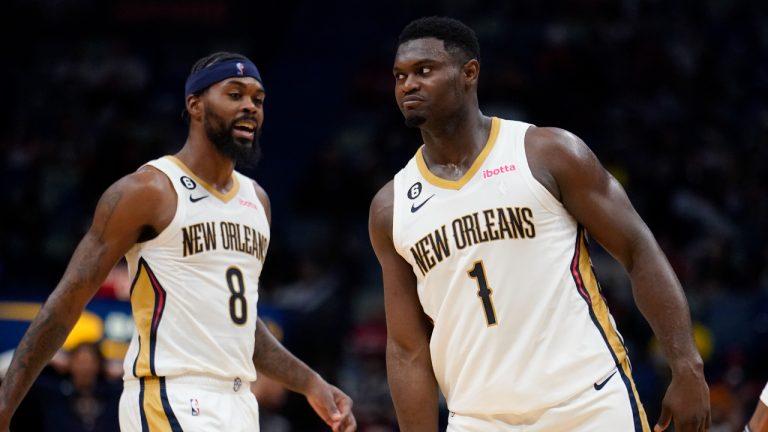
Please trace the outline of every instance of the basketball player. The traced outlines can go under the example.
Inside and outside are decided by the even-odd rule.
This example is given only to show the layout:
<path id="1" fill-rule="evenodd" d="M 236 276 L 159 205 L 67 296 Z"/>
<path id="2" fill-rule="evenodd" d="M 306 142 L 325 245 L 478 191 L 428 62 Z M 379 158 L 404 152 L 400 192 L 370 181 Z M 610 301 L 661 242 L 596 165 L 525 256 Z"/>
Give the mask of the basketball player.
<path id="1" fill-rule="evenodd" d="M 623 189 L 579 138 L 561 129 L 536 127 L 525 123 L 486 116 L 479 110 L 477 87 L 480 69 L 478 40 L 471 28 L 450 18 L 432 17 L 413 21 L 401 32 L 394 65 L 395 98 L 408 126 L 420 128 L 424 144 L 402 170 L 372 200 L 369 224 L 371 242 L 382 268 L 388 333 L 388 378 L 402 431 L 424 431 L 437 429 L 438 387 L 445 396 L 449 408 L 448 431 L 649 431 L 648 423 L 634 384 L 626 349 L 609 313 L 589 262 L 588 235 L 600 242 L 629 272 L 636 301 L 660 341 L 673 373 L 656 430 L 663 430 L 674 420 L 676 431 L 704 431 L 709 426 L 709 398 L 700 357 L 694 345 L 687 303 L 678 280 L 650 232 L 631 205 Z"/>
<path id="2" fill-rule="evenodd" d="M 355 430 L 350 398 L 280 346 L 257 315 L 258 281 L 270 241 L 270 203 L 264 190 L 254 181 L 234 170 L 236 164 L 253 162 L 258 155 L 265 91 L 257 66 L 240 54 L 218 52 L 197 61 L 185 83 L 186 107 L 190 122 L 188 140 L 177 154 L 154 160 L 109 187 L 98 202 L 92 225 L 77 248 L 62 279 L 19 344 L 0 391 L 0 431 L 8 431 L 11 416 L 43 366 L 62 343 L 85 306 L 115 263 L 125 254 L 130 269 L 132 309 L 136 327 L 125 361 L 124 389 L 120 403 L 120 422 L 122 431 L 258 431 L 258 407 L 248 384 L 256 379 L 257 371 L 304 395 L 317 413 L 335 431 Z"/>
<path id="3" fill-rule="evenodd" d="M 744 432 L 768 432 L 768 383 L 767 383 L 761 394 L 761 395 L 751 419 L 744 429 Z"/>

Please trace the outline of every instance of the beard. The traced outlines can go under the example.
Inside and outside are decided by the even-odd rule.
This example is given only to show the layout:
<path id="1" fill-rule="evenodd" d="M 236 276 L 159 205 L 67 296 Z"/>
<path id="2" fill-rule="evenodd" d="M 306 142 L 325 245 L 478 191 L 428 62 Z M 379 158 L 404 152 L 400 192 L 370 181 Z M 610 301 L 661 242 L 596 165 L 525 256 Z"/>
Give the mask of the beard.
<path id="1" fill-rule="evenodd" d="M 236 166 L 243 168 L 252 168 L 256 166 L 261 156 L 261 149 L 259 141 L 261 129 L 257 127 L 254 131 L 254 137 L 252 141 L 237 138 L 233 136 L 234 128 L 234 123 L 242 119 L 240 118 L 227 125 L 223 118 L 207 107 L 205 109 L 205 117 L 203 121 L 204 130 L 208 138 L 222 155 L 235 162 Z"/>
<path id="2" fill-rule="evenodd" d="M 425 123 L 427 119 L 424 115 L 416 114 L 409 115 L 411 116 L 405 115 L 405 124 L 407 127 L 416 128 L 420 127 L 421 125 Z"/>

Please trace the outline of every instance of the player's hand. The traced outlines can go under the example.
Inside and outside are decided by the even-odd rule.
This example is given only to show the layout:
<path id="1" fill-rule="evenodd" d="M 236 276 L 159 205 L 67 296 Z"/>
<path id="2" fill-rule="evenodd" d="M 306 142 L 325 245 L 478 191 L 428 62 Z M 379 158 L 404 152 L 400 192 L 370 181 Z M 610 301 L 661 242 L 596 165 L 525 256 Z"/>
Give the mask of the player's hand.
<path id="1" fill-rule="evenodd" d="M 352 412 L 352 399 L 335 386 L 330 385 L 317 375 L 315 380 L 309 388 L 305 396 L 312 407 L 319 416 L 331 427 L 334 432 L 352 432 L 356 431 L 356 421 Z"/>
<path id="2" fill-rule="evenodd" d="M 703 371 L 699 368 L 692 368 L 682 372 L 673 373 L 672 379 L 663 400 L 661 413 L 658 421 L 653 432 L 665 431 L 669 425 L 673 421 L 676 432 L 704 432 L 710 429 L 711 422 L 709 390 L 703 375 Z"/>

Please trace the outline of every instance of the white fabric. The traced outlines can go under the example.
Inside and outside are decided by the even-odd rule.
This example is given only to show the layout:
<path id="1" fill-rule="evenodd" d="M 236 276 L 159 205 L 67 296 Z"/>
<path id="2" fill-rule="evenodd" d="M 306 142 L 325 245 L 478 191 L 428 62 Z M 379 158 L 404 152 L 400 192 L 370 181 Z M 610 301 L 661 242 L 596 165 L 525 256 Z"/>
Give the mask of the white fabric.
<path id="1" fill-rule="evenodd" d="M 458 414 L 449 416 L 447 432 L 486 432 L 491 431 L 510 432 L 590 432 L 641 431 L 651 431 L 644 418 L 639 425 L 628 399 L 626 389 L 621 380 L 618 374 L 612 376 L 600 391 L 590 388 L 570 400 L 547 410 L 532 412 L 525 416 L 504 415 L 494 416 L 463 416 Z"/>
<path id="2" fill-rule="evenodd" d="M 269 227 L 264 208 L 258 198 L 252 180 L 238 173 L 234 173 L 233 189 L 224 195 L 212 189 L 174 158 L 166 157 L 148 163 L 167 175 L 177 192 L 177 212 L 169 226 L 154 239 L 137 245 L 126 255 L 132 286 L 131 300 L 136 329 L 124 362 L 126 381 L 143 376 L 160 376 L 169 377 L 187 374 L 207 374 L 227 379 L 238 377 L 244 381 L 255 381 L 256 373 L 252 360 L 257 313 L 258 283 L 269 239 Z"/>
<path id="3" fill-rule="evenodd" d="M 223 431 L 232 432 L 259 432 L 259 413 L 258 404 L 247 382 L 242 382 L 236 387 L 232 380 L 224 380 L 202 376 L 185 376 L 176 378 L 168 378 L 165 383 L 165 393 L 171 410 L 181 430 L 213 432 Z M 162 426 L 157 430 L 174 430 L 170 427 L 166 412 L 160 413 L 152 409 L 149 385 L 145 387 L 143 410 L 140 403 L 142 399 L 141 386 L 138 380 L 127 381 L 119 405 L 120 427 L 122 432 L 142 432 L 142 410 L 145 421 L 152 431 L 154 425 Z"/>
<path id="4" fill-rule="evenodd" d="M 589 264 L 588 251 L 581 251 L 577 262 L 578 277 L 588 285 L 579 289 L 572 266 L 578 249 L 579 226 L 562 205 L 532 176 L 525 151 L 525 135 L 531 124 L 494 118 L 487 147 L 492 146 L 490 152 L 479 157 L 474 175 L 453 182 L 437 179 L 425 169 L 418 153 L 394 178 L 393 238 L 396 250 L 412 267 L 417 280 L 418 295 L 424 312 L 435 322 L 430 344 L 433 368 L 450 410 L 458 414 L 484 415 L 529 413 L 555 406 L 585 391 L 627 356 L 600 294 Z M 491 290 L 491 304 L 484 304 L 479 294 L 481 278 Z M 593 294 L 591 306 L 585 299 L 587 289 Z M 488 314 L 496 317 L 497 323 L 489 325 Z M 624 391 L 635 393 L 629 380 Z M 509 227 L 512 234 L 499 230 L 502 225 Z M 499 131 L 494 141 L 494 127 Z"/>

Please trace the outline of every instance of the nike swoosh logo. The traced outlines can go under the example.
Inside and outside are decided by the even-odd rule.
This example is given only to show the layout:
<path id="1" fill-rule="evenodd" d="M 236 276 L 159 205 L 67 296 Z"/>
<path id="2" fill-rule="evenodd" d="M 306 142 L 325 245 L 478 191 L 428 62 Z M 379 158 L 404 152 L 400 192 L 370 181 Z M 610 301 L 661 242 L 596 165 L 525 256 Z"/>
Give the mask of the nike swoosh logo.
<path id="1" fill-rule="evenodd" d="M 435 196 L 434 194 L 433 194 L 421 203 L 418 205 L 412 204 L 411 211 L 413 213 L 414 213 L 419 210 L 422 206 L 426 204 L 431 198 Z"/>
<path id="2" fill-rule="evenodd" d="M 189 199 L 192 203 L 195 203 L 205 198 L 209 197 L 209 195 L 203 195 L 205 196 L 197 197 L 197 198 L 190 196 Z"/>
<path id="3" fill-rule="evenodd" d="M 613 373 L 600 383 L 595 383 L 594 385 L 594 389 L 598 391 L 602 389 L 607 383 L 616 373 L 618 371 L 614 371 Z"/>

